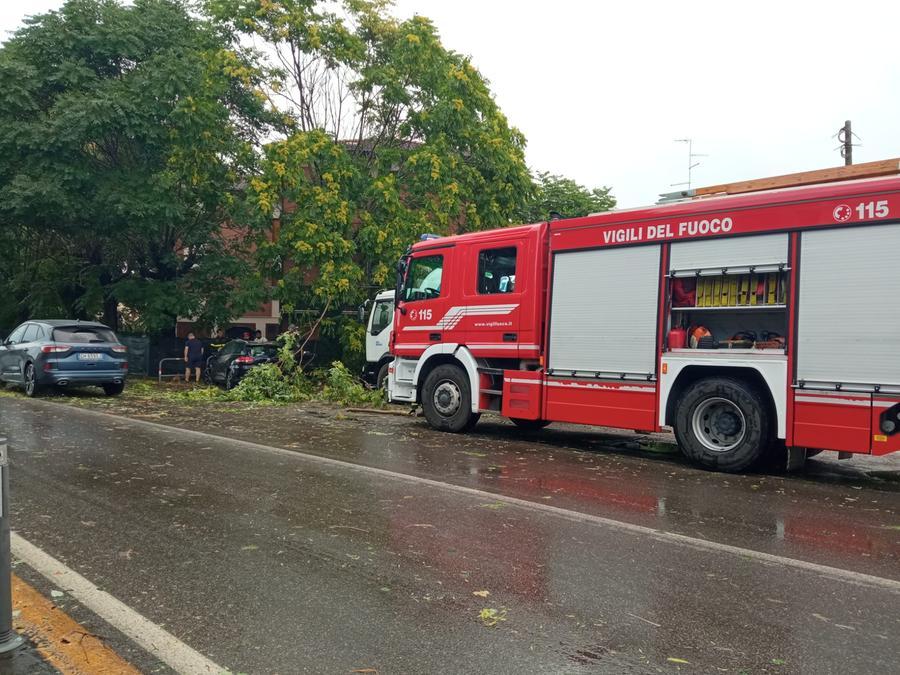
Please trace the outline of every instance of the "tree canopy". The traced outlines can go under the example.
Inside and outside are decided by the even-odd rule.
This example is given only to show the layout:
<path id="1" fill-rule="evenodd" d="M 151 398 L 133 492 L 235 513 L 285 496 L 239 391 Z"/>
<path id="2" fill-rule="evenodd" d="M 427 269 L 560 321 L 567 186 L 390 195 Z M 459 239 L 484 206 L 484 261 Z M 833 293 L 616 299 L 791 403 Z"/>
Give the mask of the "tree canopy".
<path id="1" fill-rule="evenodd" d="M 609 187 L 588 189 L 571 179 L 541 171 L 535 177 L 535 194 L 517 214 L 520 221 L 528 223 L 548 220 L 553 212 L 565 218 L 583 216 L 612 209 L 616 203 Z"/>
<path id="2" fill-rule="evenodd" d="M 261 289 L 247 255 L 239 254 L 248 233 L 242 226 L 240 191 L 256 165 L 256 151 L 268 117 L 259 84 L 262 75 L 250 54 L 238 47 L 227 30 L 193 14 L 179 0 L 137 0 L 128 7 L 112 0 L 69 0 L 60 10 L 32 18 L 0 49 L 0 226 L 4 230 L 3 245 L 18 257 L 0 280 L 20 303 L 15 310 L 20 318 L 37 315 L 91 317 L 102 313 L 114 326 L 122 304 L 149 330 L 171 325 L 179 314 L 210 322 L 258 301 Z M 225 221 L 236 226 L 223 232 Z"/>
<path id="3" fill-rule="evenodd" d="M 444 47 L 433 24 L 421 15 L 402 21 L 390 16 L 388 0 L 133 0 L 68 0 L 60 11 L 33 17 L 0 50 L 0 257 L 0 292 L 18 301 L 0 306 L 0 325 L 35 316 L 103 317 L 116 328 L 119 319 L 144 331 L 170 328 L 178 316 L 194 317 L 204 324 L 224 323 L 272 295 L 286 308 L 338 312 L 392 282 L 394 262 L 423 233 L 450 234 L 547 219 L 551 210 L 572 217 L 614 206 L 608 188 L 589 190 L 568 179 L 544 173 L 531 176 L 524 159 L 525 138 L 500 111 L 487 82 L 467 57 Z M 360 326 L 329 316 L 321 323 L 322 332 L 339 337 L 352 352 L 362 348 Z"/>
<path id="4" fill-rule="evenodd" d="M 443 47 L 433 24 L 421 15 L 401 22 L 386 13 L 386 2 L 363 0 L 323 3 L 312 0 L 208 0 L 209 12 L 236 32 L 251 35 L 273 55 L 275 73 L 266 93 L 284 121 L 284 134 L 265 148 L 262 174 L 251 183 L 260 215 L 268 218 L 285 202 L 279 239 L 262 251 L 280 281 L 276 291 L 288 307 L 356 302 L 373 286 L 382 286 L 391 279 L 393 264 L 406 246 L 426 232 L 445 234 L 508 225 L 532 195 L 533 185 L 524 160 L 525 137 L 500 112 L 486 81 L 467 58 Z"/>

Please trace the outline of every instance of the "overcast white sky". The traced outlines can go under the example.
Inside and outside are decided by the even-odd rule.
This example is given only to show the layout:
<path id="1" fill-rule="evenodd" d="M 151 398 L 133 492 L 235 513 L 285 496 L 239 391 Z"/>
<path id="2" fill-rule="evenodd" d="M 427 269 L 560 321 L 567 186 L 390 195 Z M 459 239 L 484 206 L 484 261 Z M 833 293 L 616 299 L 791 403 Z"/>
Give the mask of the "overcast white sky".
<path id="1" fill-rule="evenodd" d="M 658 193 L 675 190 L 670 184 L 686 180 L 687 150 L 676 138 L 694 138 L 694 152 L 709 154 L 693 172 L 696 186 L 842 164 L 834 135 L 845 119 L 851 119 L 862 146 L 854 149 L 855 162 L 900 157 L 900 50 L 896 33 L 900 22 L 900 2 L 861 0 L 853 2 L 760 1 L 750 3 L 545 0 L 396 0 L 395 12 L 400 18 L 423 13 L 435 22 L 446 46 L 468 55 L 490 82 L 501 108 L 528 139 L 527 160 L 533 168 L 567 175 L 589 186 L 610 185 L 622 208 L 654 202 Z M 0 0 L 0 32 L 15 30 L 24 15 L 59 7 L 61 0 Z"/>

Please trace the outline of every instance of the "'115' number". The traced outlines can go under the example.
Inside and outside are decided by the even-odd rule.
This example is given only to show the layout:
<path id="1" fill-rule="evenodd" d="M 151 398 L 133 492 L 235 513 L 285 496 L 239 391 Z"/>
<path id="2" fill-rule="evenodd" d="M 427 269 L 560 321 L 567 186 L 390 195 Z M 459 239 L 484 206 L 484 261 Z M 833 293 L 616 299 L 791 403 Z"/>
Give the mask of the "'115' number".
<path id="1" fill-rule="evenodd" d="M 884 218 L 889 215 L 888 200 L 881 200 L 876 202 L 872 201 L 858 204 L 856 208 L 859 219 L 872 218 Z"/>

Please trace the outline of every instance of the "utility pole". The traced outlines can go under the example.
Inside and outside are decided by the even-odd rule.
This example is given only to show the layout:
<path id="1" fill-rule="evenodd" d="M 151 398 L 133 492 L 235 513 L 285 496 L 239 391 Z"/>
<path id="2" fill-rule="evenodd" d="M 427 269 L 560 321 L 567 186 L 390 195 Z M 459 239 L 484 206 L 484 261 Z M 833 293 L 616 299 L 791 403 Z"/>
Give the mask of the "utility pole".
<path id="1" fill-rule="evenodd" d="M 846 120 L 844 125 L 838 132 L 837 136 L 842 145 L 840 149 L 842 158 L 844 158 L 846 167 L 852 165 L 852 150 L 853 146 L 852 139 L 851 122 L 850 120 Z"/>
<path id="2" fill-rule="evenodd" d="M 687 181 L 679 183 L 671 184 L 671 186 L 679 186 L 686 185 L 686 191 L 690 192 L 692 183 L 692 170 L 701 164 L 694 161 L 695 158 L 709 156 L 705 154 L 695 153 L 692 151 L 693 138 L 685 138 L 683 139 L 675 139 L 675 142 L 686 143 L 688 147 Z"/>

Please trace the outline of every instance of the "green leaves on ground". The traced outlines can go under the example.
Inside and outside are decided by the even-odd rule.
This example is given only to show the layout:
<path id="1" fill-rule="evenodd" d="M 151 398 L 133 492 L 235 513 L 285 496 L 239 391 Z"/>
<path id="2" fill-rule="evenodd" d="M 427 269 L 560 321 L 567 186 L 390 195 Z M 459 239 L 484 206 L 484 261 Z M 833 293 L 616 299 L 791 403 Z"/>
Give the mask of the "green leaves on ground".
<path id="1" fill-rule="evenodd" d="M 342 362 L 335 361 L 327 371 L 321 393 L 322 399 L 344 405 L 379 407 L 383 406 L 385 402 L 384 392 L 379 389 L 367 389 L 360 383 L 359 379 L 352 374 Z"/>
<path id="2" fill-rule="evenodd" d="M 284 372 L 276 363 L 262 364 L 251 369 L 233 390 L 217 394 L 221 399 L 234 401 L 257 402 L 292 403 L 314 400 L 324 401 L 349 406 L 381 407 L 385 404 L 383 391 L 367 389 L 346 367 L 343 363 L 336 361 L 326 370 L 307 374 L 300 370 L 295 370 L 289 373 Z"/>
<path id="3" fill-rule="evenodd" d="M 225 397 L 231 400 L 256 402 L 265 401 L 270 401 L 278 403 L 289 403 L 310 400 L 313 388 L 312 384 L 299 371 L 289 374 L 285 373 L 274 363 L 260 365 L 253 368 L 245 375 L 234 389 L 226 393 Z"/>
<path id="4" fill-rule="evenodd" d="M 483 608 L 478 615 L 479 618 L 486 627 L 494 627 L 507 620 L 507 610 L 505 609 L 498 610 L 493 608 Z"/>

